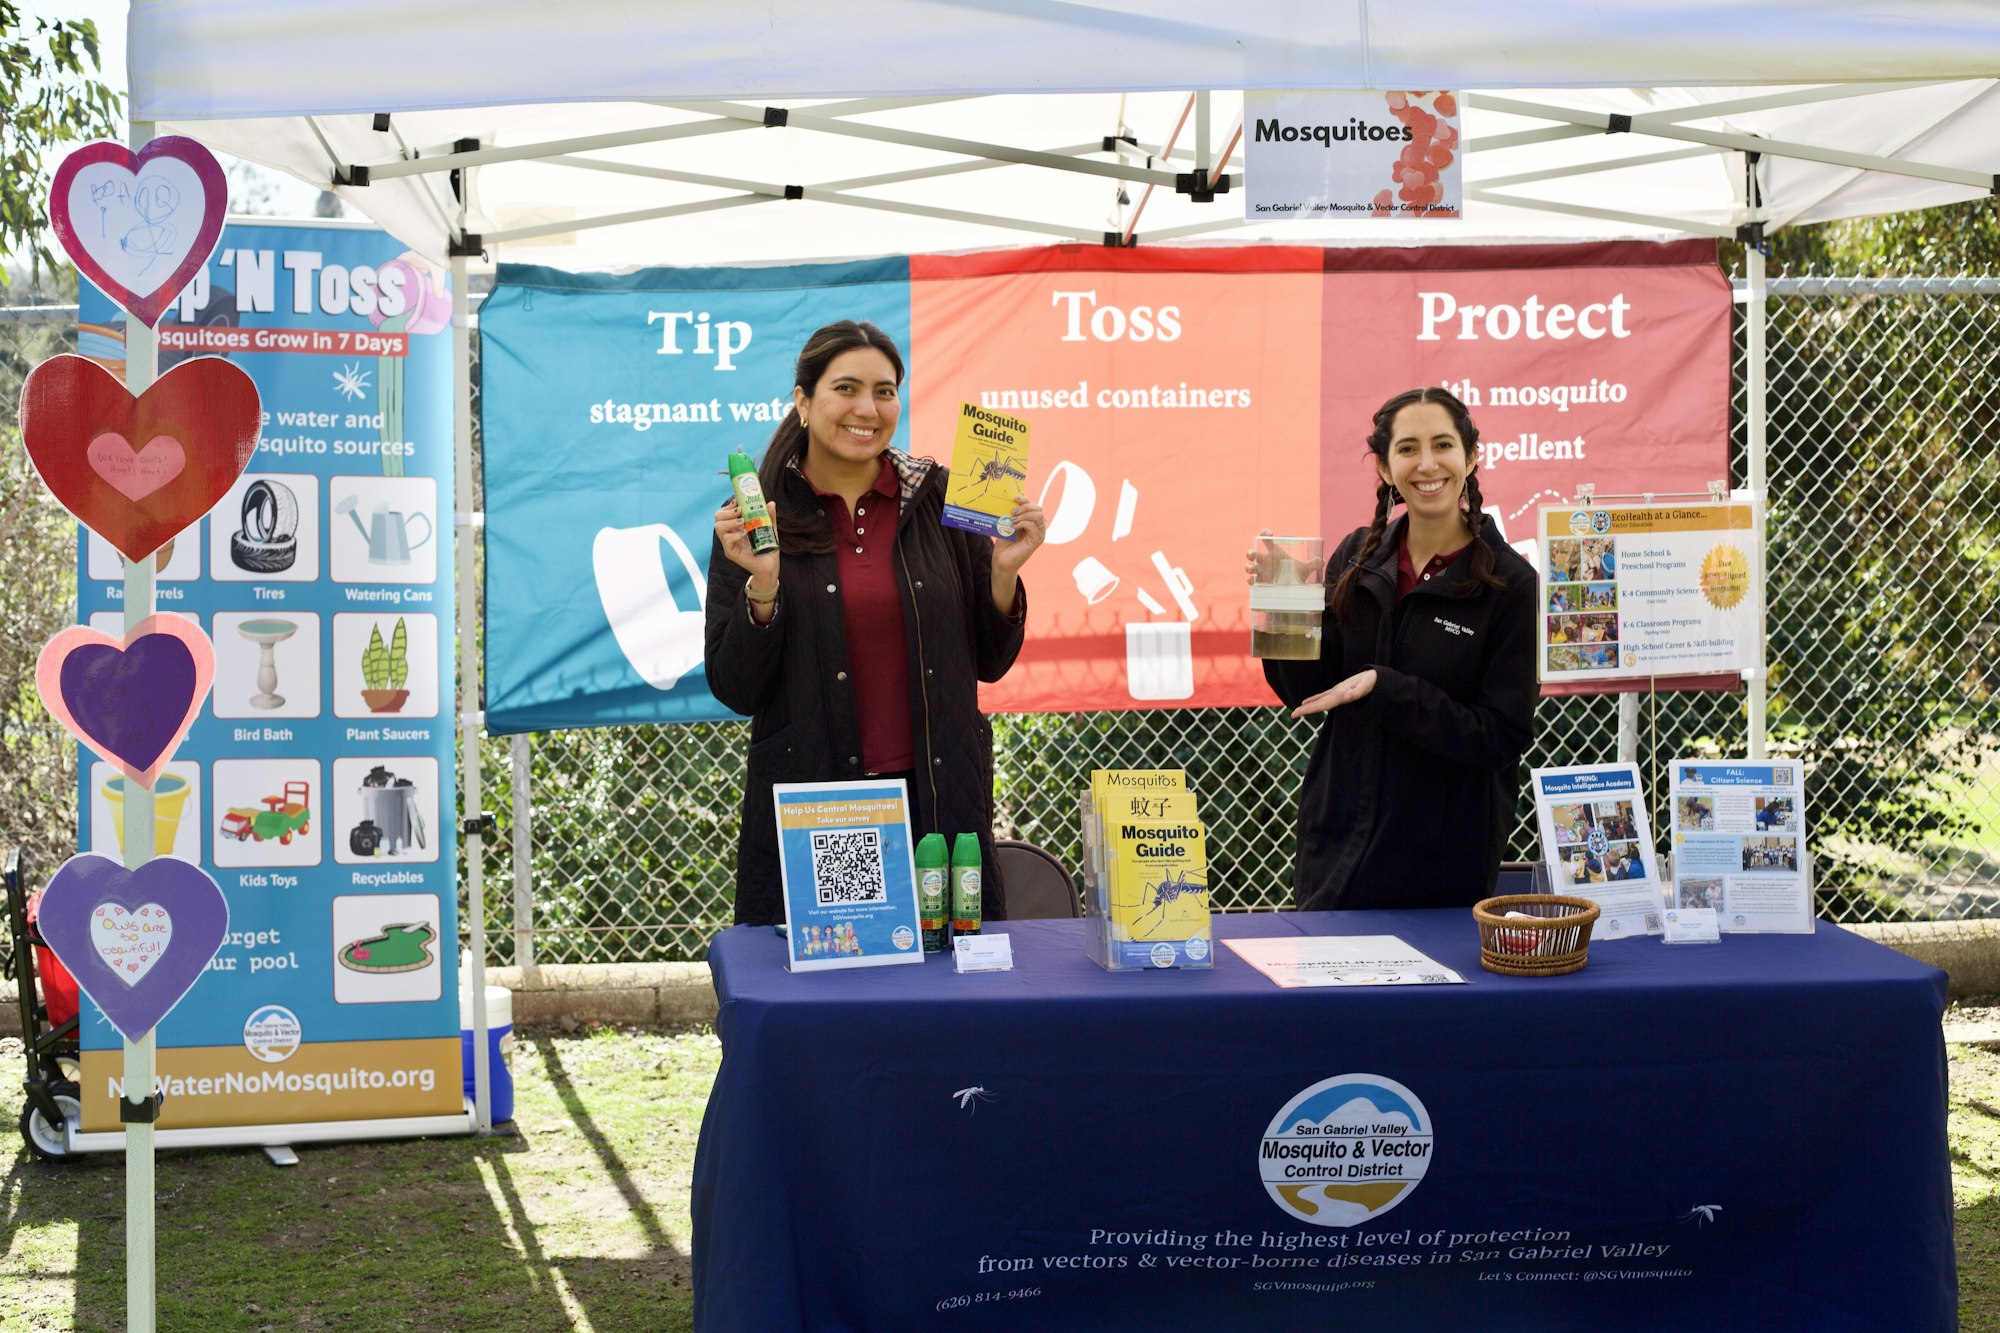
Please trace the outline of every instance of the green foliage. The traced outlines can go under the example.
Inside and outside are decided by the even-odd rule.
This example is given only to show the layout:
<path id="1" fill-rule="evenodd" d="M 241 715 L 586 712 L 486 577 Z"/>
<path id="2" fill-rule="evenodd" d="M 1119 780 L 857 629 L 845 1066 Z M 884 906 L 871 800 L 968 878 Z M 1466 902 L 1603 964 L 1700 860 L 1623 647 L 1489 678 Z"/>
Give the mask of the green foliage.
<path id="1" fill-rule="evenodd" d="M 35 686 L 35 661 L 46 640 L 75 621 L 75 524 L 44 488 L 21 445 L 17 429 L 0 427 L 0 597 L 0 841 L 0 845 L 24 847 L 32 883 L 41 884 L 76 848 L 77 747 L 43 707 Z"/>
<path id="2" fill-rule="evenodd" d="M 1861 296 L 1843 300 L 1771 300 L 1768 554 L 1774 751 L 1806 760 L 1818 885 L 1835 910 L 1883 915 L 1873 887 L 1885 858 L 1915 854 L 1965 840 L 1973 825 L 1941 776 L 1974 768 L 2000 738 L 1993 620 L 2000 589 L 2000 478 L 1983 443 L 2000 427 L 2000 393 L 1990 372 L 1997 345 L 1986 301 L 1976 297 Z M 1804 270 L 1940 276 L 2000 272 L 2000 228 L 1990 201 L 1781 234 L 1772 254 L 1774 273 Z"/>
<path id="3" fill-rule="evenodd" d="M 35 17 L 25 20 L 14 0 L 0 0 L 0 251 L 15 257 L 27 256 L 34 272 L 56 263 L 43 230 L 53 148 L 64 143 L 117 135 L 123 97 L 96 76 L 101 72 L 98 36 L 93 20 Z"/>
<path id="4" fill-rule="evenodd" d="M 533 811 L 531 868 L 538 963 L 680 961 L 703 958 L 708 939 L 731 920 L 735 878 L 735 850 L 744 780 L 748 722 L 647 725 L 536 734 L 528 779 Z M 511 961 L 513 794 L 517 777 L 510 738 L 483 741 L 481 806 L 495 814 L 499 835 L 485 842 L 491 951 L 497 961 Z"/>

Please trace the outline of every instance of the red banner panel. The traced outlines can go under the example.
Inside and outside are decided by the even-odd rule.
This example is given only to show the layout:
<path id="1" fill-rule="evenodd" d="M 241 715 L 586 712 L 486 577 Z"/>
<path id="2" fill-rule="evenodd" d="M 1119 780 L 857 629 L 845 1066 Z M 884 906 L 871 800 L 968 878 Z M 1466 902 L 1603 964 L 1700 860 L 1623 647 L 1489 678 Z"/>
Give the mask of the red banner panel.
<path id="1" fill-rule="evenodd" d="M 942 457 L 961 401 L 1018 415 L 1033 426 L 1027 494 L 1048 511 L 1049 540 L 1026 570 L 1032 597 L 1026 648 L 1007 678 L 981 695 L 993 712 L 1270 704 L 1258 662 L 1251 657 L 1243 552 L 1258 529 L 1337 540 L 1371 513 L 1375 478 L 1364 445 L 1374 407 L 1409 386 L 1446 383 L 1467 400 L 1482 436 L 1481 482 L 1489 510 L 1517 542 L 1532 538 L 1532 507 L 1595 483 L 1599 494 L 1698 491 L 1726 476 L 1731 300 L 1711 243 L 1335 250 L 1284 247 L 1127 251 L 1082 247 L 911 260 L 911 444 Z"/>

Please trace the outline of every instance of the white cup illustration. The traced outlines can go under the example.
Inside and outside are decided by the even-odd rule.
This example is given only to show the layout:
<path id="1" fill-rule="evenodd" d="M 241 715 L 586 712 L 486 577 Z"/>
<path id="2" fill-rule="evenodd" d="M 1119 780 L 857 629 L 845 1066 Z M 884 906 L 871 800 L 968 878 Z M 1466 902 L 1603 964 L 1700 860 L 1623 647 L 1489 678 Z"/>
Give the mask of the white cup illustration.
<path id="1" fill-rule="evenodd" d="M 1185 622 L 1151 622 L 1126 624 L 1128 692 L 1135 701 L 1187 699 L 1194 693 L 1191 635 L 1191 626 Z"/>
<path id="2" fill-rule="evenodd" d="M 1120 579 L 1095 557 L 1085 557 L 1074 566 L 1072 575 L 1079 592 L 1089 604 L 1094 605 L 1102 601 L 1117 589 Z"/>
<path id="3" fill-rule="evenodd" d="M 665 523 L 631 528 L 602 528 L 595 535 L 592 553 L 595 580 L 601 604 L 618 645 L 631 666 L 652 688 L 671 690 L 680 678 L 703 661 L 705 578 L 683 540 Z M 662 543 L 672 547 L 695 590 L 696 606 L 679 608 L 667 580 Z"/>

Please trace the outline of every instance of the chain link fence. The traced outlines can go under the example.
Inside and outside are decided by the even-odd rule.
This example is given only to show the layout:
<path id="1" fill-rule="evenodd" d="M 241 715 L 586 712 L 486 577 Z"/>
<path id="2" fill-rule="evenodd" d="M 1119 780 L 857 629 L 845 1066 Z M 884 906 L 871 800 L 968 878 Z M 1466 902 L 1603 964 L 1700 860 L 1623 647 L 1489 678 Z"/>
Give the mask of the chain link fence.
<path id="1" fill-rule="evenodd" d="M 2000 474 L 1977 447 L 2000 427 L 2000 325 L 1989 306 L 2000 279 L 1774 279 L 1768 304 L 1770 752 L 1803 758 L 1820 914 L 1842 921 L 1984 919 L 2000 914 Z M 729 915 L 747 722 L 579 731 L 482 740 L 483 803 L 498 819 L 484 858 L 490 960 L 499 964 L 695 959 Z M 1039 843 L 1073 866 L 1080 861 L 1076 795 L 1092 767 L 1184 767 L 1204 803 L 1217 908 L 1268 909 L 1288 903 L 1296 799 L 1315 729 L 1270 706 L 995 717 L 997 833 Z M 1665 829 L 1665 763 L 1673 757 L 1742 755 L 1749 735 L 1742 693 L 1589 695 L 1542 702 L 1530 766 L 1599 762 L 1627 751 L 1639 758 L 1654 830 Z M 44 867 L 74 847 L 74 813 L 55 753 L 64 751 L 17 666 L 11 680 L 0 786 L 11 836 L 31 828 Z M 17 376 L 74 337 L 74 308 L 0 313 L 0 360 Z M 75 605 L 20 607 L 12 538 L 5 612 L 10 634 L 35 634 L 22 614 L 65 624 Z M 1745 485 L 1745 383 L 1740 320 L 1730 484 Z M 1534 860 L 1537 836 L 1524 792 L 1509 856 Z"/>

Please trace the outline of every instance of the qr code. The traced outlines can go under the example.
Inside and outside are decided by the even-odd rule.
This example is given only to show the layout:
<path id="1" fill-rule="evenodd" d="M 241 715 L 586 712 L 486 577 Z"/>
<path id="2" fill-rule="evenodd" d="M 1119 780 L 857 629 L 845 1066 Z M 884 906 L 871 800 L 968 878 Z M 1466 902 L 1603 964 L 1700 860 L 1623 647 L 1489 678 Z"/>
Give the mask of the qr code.
<path id="1" fill-rule="evenodd" d="M 1440 984 L 1447 983 L 1449 979 L 1444 973 L 1423 973 L 1418 976 L 1419 983 L 1432 984 Z"/>
<path id="2" fill-rule="evenodd" d="M 887 893 L 880 831 L 875 829 L 811 832 L 810 841 L 817 904 L 823 906 L 887 903 Z"/>

